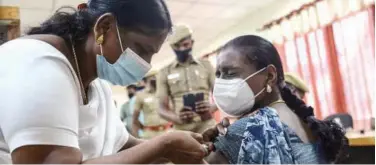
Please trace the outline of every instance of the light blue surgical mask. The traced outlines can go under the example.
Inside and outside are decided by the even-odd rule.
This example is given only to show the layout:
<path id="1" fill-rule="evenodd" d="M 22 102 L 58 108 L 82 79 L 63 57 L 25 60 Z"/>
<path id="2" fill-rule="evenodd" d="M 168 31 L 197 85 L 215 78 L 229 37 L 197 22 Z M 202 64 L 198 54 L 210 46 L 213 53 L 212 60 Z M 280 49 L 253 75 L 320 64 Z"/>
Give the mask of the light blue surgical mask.
<path id="1" fill-rule="evenodd" d="M 121 49 L 123 53 L 121 54 L 116 62 L 112 64 L 107 61 L 103 55 L 102 46 L 100 44 L 101 53 L 102 55 L 97 55 L 96 59 L 97 61 L 97 68 L 98 78 L 106 80 L 110 82 L 114 85 L 118 85 L 125 86 L 130 84 L 135 83 L 141 80 L 151 68 L 151 65 L 129 48 L 124 50 L 123 47 L 122 42 L 119 31 L 117 25 L 117 33 Z"/>

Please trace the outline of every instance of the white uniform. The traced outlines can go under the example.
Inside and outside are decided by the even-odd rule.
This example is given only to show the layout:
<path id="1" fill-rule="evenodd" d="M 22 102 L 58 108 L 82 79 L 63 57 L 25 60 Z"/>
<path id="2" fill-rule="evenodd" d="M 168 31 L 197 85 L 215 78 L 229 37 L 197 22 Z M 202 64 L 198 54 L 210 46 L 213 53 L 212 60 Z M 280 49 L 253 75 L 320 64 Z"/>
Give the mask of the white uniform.
<path id="1" fill-rule="evenodd" d="M 97 79 L 90 84 L 88 97 L 90 102 L 84 106 L 82 102 L 81 92 L 78 79 L 72 67 L 65 56 L 55 48 L 47 43 L 42 41 L 30 39 L 17 39 L 4 44 L 0 48 L 0 163 L 11 163 L 10 153 L 20 147 L 28 145 L 52 145 L 65 146 L 77 148 L 83 153 L 83 160 L 116 153 L 121 149 L 128 139 L 129 135 L 119 117 L 116 113 L 115 107 L 111 95 L 111 87 L 104 81 Z"/>

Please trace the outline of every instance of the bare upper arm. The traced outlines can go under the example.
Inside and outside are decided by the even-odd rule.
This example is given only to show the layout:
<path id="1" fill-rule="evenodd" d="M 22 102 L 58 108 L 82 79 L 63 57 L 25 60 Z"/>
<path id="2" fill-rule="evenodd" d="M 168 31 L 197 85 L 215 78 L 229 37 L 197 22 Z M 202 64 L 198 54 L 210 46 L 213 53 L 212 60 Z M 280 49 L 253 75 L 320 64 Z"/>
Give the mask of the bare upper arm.
<path id="1" fill-rule="evenodd" d="M 11 153 L 12 160 L 13 164 L 81 164 L 82 162 L 82 154 L 79 149 L 71 147 L 58 146 L 52 145 L 29 145 L 27 146 L 23 146 L 18 148 Z"/>
<path id="2" fill-rule="evenodd" d="M 209 71 L 208 81 L 209 85 L 211 91 L 213 91 L 214 87 L 215 77 L 215 71 L 213 67 L 210 63 L 210 62 L 207 61 L 206 63 L 207 67 L 206 67 Z"/>
<path id="3" fill-rule="evenodd" d="M 285 124 L 296 133 L 299 138 L 305 143 L 311 143 L 315 141 L 315 139 L 312 133 L 307 125 L 289 108 L 285 105 L 280 105 L 282 106 L 276 106 L 276 110 L 278 111 L 278 114 L 282 122 Z"/>
<path id="4" fill-rule="evenodd" d="M 143 93 L 137 93 L 135 97 L 135 102 L 133 108 L 135 112 L 136 110 L 139 111 L 143 108 L 144 103 L 143 102 L 144 97 Z"/>
<path id="5" fill-rule="evenodd" d="M 209 154 L 210 155 L 206 157 L 205 160 L 210 164 L 229 164 L 228 160 L 225 157 L 220 151 L 215 151 L 217 152 L 213 152 Z"/>
<path id="6" fill-rule="evenodd" d="M 134 124 L 139 122 L 138 117 L 139 119 L 140 113 L 141 110 L 139 109 L 134 109 L 134 112 L 132 117 L 133 121 L 132 123 Z"/>
<path id="7" fill-rule="evenodd" d="M 160 109 L 159 107 L 159 111 L 164 110 L 169 110 L 169 100 L 168 96 L 165 96 L 158 98 L 159 99 L 159 103 L 161 107 Z"/>
<path id="8" fill-rule="evenodd" d="M 129 138 L 126 144 L 124 145 L 120 151 L 133 147 L 144 142 L 145 140 L 140 139 L 136 138 L 131 135 L 129 135 Z"/>
<path id="9" fill-rule="evenodd" d="M 171 111 L 170 107 L 169 106 L 169 102 L 170 92 L 167 77 L 168 72 L 167 71 L 168 68 L 164 68 L 158 73 L 157 78 L 157 90 L 156 94 L 158 101 L 159 104 L 158 113 L 162 115 L 163 116 L 165 112 L 170 111 Z"/>
<path id="10" fill-rule="evenodd" d="M 167 81 L 167 74 L 165 72 L 167 71 L 164 69 L 160 71 L 157 76 L 157 90 L 156 94 L 160 101 L 160 103 L 164 103 L 167 97 L 167 105 L 168 103 L 169 91 L 169 87 Z"/>

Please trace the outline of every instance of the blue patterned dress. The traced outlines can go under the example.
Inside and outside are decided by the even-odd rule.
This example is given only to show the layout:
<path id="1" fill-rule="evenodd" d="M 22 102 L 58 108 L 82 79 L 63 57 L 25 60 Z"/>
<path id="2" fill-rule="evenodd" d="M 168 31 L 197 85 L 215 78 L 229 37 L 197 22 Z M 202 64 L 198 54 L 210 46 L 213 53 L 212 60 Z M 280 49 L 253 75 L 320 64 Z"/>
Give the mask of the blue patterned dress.
<path id="1" fill-rule="evenodd" d="M 218 137 L 214 144 L 217 150 L 224 154 L 225 156 L 231 164 L 312 164 L 327 163 L 324 159 L 322 151 L 320 148 L 318 143 L 310 143 L 312 144 L 303 143 L 301 140 L 286 124 L 282 123 L 275 109 L 266 107 L 259 110 L 256 114 L 240 119 L 230 126 L 226 135 Z"/>

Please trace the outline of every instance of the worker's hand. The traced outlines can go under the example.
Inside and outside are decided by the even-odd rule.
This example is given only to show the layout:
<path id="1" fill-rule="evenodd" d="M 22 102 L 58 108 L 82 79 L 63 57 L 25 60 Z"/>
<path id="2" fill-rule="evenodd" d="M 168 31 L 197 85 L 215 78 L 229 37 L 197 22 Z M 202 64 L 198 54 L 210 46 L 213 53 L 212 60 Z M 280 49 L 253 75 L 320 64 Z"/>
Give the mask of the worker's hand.
<path id="1" fill-rule="evenodd" d="M 166 149 L 167 151 L 164 156 L 166 158 L 173 162 L 175 164 L 199 164 L 203 163 L 203 158 L 207 156 L 209 153 L 207 147 L 205 147 L 202 135 L 200 134 L 195 133 L 186 131 L 173 131 L 162 135 L 164 140 L 168 142 L 167 143 Z"/>
<path id="2" fill-rule="evenodd" d="M 183 107 L 179 112 L 178 116 L 179 115 L 180 122 L 176 124 L 180 124 L 191 123 L 193 121 L 194 113 L 190 107 Z"/>

